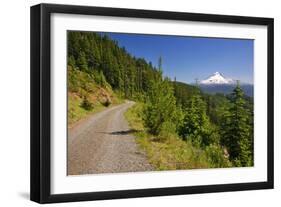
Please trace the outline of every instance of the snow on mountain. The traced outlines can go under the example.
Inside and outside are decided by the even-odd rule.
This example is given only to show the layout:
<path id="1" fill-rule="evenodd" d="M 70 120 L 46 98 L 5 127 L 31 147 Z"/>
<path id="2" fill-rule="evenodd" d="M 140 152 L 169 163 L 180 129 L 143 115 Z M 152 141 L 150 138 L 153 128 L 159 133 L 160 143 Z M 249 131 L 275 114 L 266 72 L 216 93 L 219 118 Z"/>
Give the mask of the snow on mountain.
<path id="1" fill-rule="evenodd" d="M 206 79 L 201 81 L 200 80 L 200 84 L 232 84 L 236 82 L 233 79 L 229 78 L 225 78 L 221 73 L 217 72 L 215 72 L 215 73 Z"/>

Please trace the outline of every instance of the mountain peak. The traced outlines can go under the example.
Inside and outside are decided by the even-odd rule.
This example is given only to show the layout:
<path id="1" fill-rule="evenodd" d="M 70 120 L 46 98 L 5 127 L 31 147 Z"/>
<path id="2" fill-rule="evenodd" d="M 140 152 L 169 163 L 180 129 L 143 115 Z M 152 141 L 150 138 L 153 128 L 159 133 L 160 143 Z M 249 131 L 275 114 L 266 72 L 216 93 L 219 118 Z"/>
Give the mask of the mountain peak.
<path id="1" fill-rule="evenodd" d="M 234 80 L 229 78 L 225 78 L 220 72 L 216 72 L 214 73 L 212 74 L 214 75 L 209 76 L 207 79 L 200 81 L 200 84 L 233 84 L 234 82 Z"/>

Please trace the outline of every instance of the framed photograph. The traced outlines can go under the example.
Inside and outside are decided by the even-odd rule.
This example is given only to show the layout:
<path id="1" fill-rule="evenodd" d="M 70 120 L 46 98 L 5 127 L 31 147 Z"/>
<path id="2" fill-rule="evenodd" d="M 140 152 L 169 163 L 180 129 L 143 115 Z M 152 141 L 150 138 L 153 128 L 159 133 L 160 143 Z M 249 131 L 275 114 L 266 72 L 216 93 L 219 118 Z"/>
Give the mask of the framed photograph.
<path id="1" fill-rule="evenodd" d="M 273 44 L 273 19 L 269 18 L 217 15 L 144 10 L 46 4 L 31 6 L 31 200 L 41 203 L 79 201 L 203 193 L 273 188 Z"/>

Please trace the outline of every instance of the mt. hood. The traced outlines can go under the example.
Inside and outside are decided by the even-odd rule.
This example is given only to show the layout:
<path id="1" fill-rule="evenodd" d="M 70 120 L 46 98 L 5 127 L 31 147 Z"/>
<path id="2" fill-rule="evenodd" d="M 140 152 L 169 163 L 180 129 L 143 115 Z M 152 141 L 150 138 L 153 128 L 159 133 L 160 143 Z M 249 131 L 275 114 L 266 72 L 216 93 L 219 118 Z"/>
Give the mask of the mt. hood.
<path id="1" fill-rule="evenodd" d="M 237 84 L 235 80 L 233 79 L 224 77 L 221 73 L 217 72 L 214 73 L 214 74 L 210 76 L 206 79 L 199 82 L 199 85 L 200 89 L 206 93 L 214 94 L 218 93 L 229 94 L 233 91 Z M 247 96 L 253 97 L 253 84 L 243 83 L 244 82 L 240 83 L 240 86 L 244 92 Z"/>
<path id="2" fill-rule="evenodd" d="M 207 78 L 207 79 L 200 81 L 200 84 L 234 84 L 235 82 L 234 80 L 229 78 L 225 78 L 221 73 L 217 72 L 215 72 L 215 73 Z"/>

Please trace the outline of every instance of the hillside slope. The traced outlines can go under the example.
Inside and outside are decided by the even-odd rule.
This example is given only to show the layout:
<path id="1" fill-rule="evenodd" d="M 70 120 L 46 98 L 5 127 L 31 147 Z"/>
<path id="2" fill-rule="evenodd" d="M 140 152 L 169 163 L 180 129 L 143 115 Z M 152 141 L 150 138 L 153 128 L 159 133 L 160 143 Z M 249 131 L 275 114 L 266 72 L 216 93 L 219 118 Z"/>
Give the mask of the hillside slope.
<path id="1" fill-rule="evenodd" d="M 68 127 L 70 127 L 75 123 L 81 119 L 82 119 L 88 115 L 99 111 L 107 107 L 121 103 L 122 99 L 115 93 L 113 91 L 110 86 L 106 81 L 102 73 L 95 75 L 97 76 L 92 76 L 82 71 L 76 70 L 69 66 L 68 69 Z M 98 84 L 98 80 L 102 80 L 102 84 Z"/>

